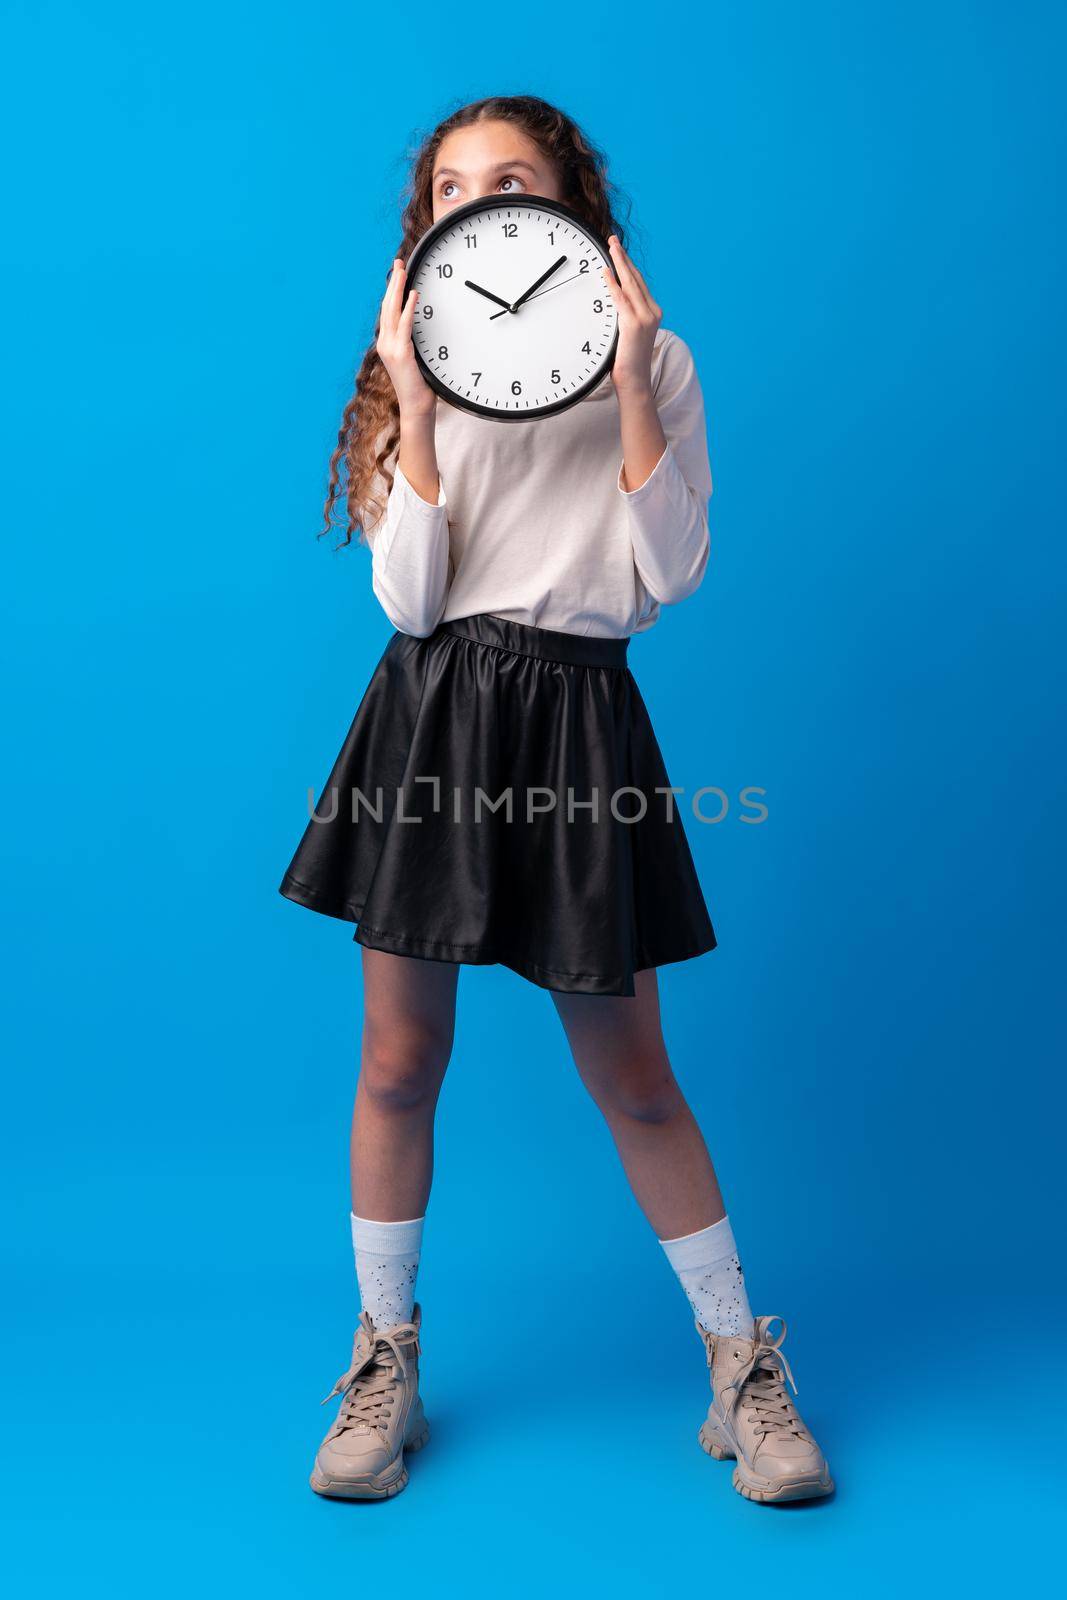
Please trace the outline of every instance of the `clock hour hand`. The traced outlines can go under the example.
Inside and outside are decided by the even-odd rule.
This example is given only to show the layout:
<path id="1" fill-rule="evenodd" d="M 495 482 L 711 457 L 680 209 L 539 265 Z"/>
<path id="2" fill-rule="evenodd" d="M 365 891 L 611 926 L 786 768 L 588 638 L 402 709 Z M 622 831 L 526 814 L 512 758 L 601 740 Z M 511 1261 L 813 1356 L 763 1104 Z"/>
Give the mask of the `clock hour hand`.
<path id="1" fill-rule="evenodd" d="M 465 286 L 481 294 L 498 305 L 503 307 L 504 311 L 511 311 L 513 308 L 510 303 L 501 298 L 479 285 L 468 279 L 464 280 Z"/>
<path id="2" fill-rule="evenodd" d="M 538 289 L 568 260 L 564 254 L 550 267 L 515 301 L 510 306 L 511 312 L 517 312 L 520 306 L 533 296 Z"/>

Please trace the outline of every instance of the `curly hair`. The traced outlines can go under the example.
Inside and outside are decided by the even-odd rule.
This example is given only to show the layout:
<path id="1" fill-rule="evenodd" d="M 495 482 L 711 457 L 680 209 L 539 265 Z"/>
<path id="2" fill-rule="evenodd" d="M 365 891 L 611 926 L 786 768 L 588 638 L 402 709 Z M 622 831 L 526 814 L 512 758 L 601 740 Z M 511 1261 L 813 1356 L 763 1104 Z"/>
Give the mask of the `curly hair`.
<path id="1" fill-rule="evenodd" d="M 411 159 L 401 223 L 402 240 L 394 254 L 406 262 L 417 242 L 433 222 L 432 190 L 435 159 L 442 142 L 454 131 L 484 121 L 505 121 L 520 129 L 554 165 L 559 175 L 561 198 L 604 238 L 615 232 L 625 247 L 625 232 L 615 210 L 623 197 L 607 176 L 606 156 L 562 110 L 533 95 L 487 97 L 462 106 L 446 117 L 422 142 Z M 375 336 L 363 356 L 356 377 L 355 390 L 344 409 L 335 448 L 331 457 L 321 536 L 339 527 L 344 532 L 338 548 L 351 542 L 354 532 L 365 543 L 365 526 L 381 516 L 394 476 L 388 460 L 400 442 L 399 408 L 392 383 L 375 347 L 379 325 L 376 321 Z M 335 506 L 344 495 L 345 522 L 335 521 Z"/>

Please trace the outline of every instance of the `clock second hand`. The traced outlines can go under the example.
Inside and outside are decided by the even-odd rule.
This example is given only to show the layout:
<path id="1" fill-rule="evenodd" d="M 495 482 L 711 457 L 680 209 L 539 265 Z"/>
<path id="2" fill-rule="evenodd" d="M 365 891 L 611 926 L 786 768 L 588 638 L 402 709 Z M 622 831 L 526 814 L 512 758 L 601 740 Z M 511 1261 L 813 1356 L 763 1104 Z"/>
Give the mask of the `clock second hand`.
<path id="1" fill-rule="evenodd" d="M 560 283 L 551 285 L 535 294 L 530 294 L 530 299 L 543 297 L 543 295 L 553 291 L 576 279 L 576 278 L 585 275 L 579 272 L 571 275 L 568 279 L 562 280 Z M 503 312 L 496 312 L 491 315 L 489 320 L 493 320 L 497 317 L 506 314 Z M 506 309 L 511 311 L 511 306 Z"/>
<path id="2" fill-rule="evenodd" d="M 513 302 L 510 309 L 515 312 L 539 290 L 544 283 L 567 261 L 567 257 L 564 255 L 559 258 L 545 271 L 539 277 L 528 289 Z"/>

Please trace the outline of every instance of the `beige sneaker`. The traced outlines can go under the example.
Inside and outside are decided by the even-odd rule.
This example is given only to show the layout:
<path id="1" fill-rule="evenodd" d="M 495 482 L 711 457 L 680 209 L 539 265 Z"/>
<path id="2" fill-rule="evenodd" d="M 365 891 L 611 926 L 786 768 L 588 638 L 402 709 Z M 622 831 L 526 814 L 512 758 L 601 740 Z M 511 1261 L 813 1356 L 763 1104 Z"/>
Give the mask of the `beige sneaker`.
<path id="1" fill-rule="evenodd" d="M 415 1305 L 411 1322 L 378 1331 L 366 1311 L 362 1313 L 354 1342 L 351 1365 L 321 1403 L 325 1404 L 337 1394 L 342 1396 L 337 1418 L 319 1447 L 310 1485 L 320 1495 L 350 1499 L 376 1499 L 396 1496 L 409 1481 L 403 1452 L 419 1450 L 430 1436 L 418 1388 L 420 1307 Z"/>
<path id="2" fill-rule="evenodd" d="M 732 1484 L 743 1497 L 760 1502 L 778 1502 L 828 1496 L 835 1488 L 825 1459 L 785 1390 L 785 1379 L 797 1393 L 791 1370 L 780 1348 L 787 1330 L 783 1318 L 763 1315 L 755 1320 L 752 1339 L 711 1335 L 696 1324 L 706 1347 L 714 1397 L 698 1437 L 704 1450 L 716 1459 L 737 1459 Z M 774 1322 L 781 1323 L 781 1332 L 773 1339 L 769 1330 Z"/>

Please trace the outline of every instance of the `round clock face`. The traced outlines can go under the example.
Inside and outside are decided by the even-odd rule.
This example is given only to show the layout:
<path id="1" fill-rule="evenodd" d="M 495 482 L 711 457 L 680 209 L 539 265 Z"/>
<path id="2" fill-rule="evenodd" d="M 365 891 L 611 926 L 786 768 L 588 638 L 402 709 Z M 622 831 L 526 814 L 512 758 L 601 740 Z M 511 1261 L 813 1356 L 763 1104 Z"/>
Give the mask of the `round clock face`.
<path id="1" fill-rule="evenodd" d="M 420 292 L 412 335 L 418 362 L 431 387 L 448 402 L 488 418 L 519 421 L 555 414 L 587 396 L 610 372 L 618 339 L 618 311 L 599 269 L 604 263 L 611 283 L 615 278 L 606 244 L 568 207 L 535 195 L 485 197 L 455 208 L 433 225 L 417 244 L 408 262 L 407 283 Z"/>

